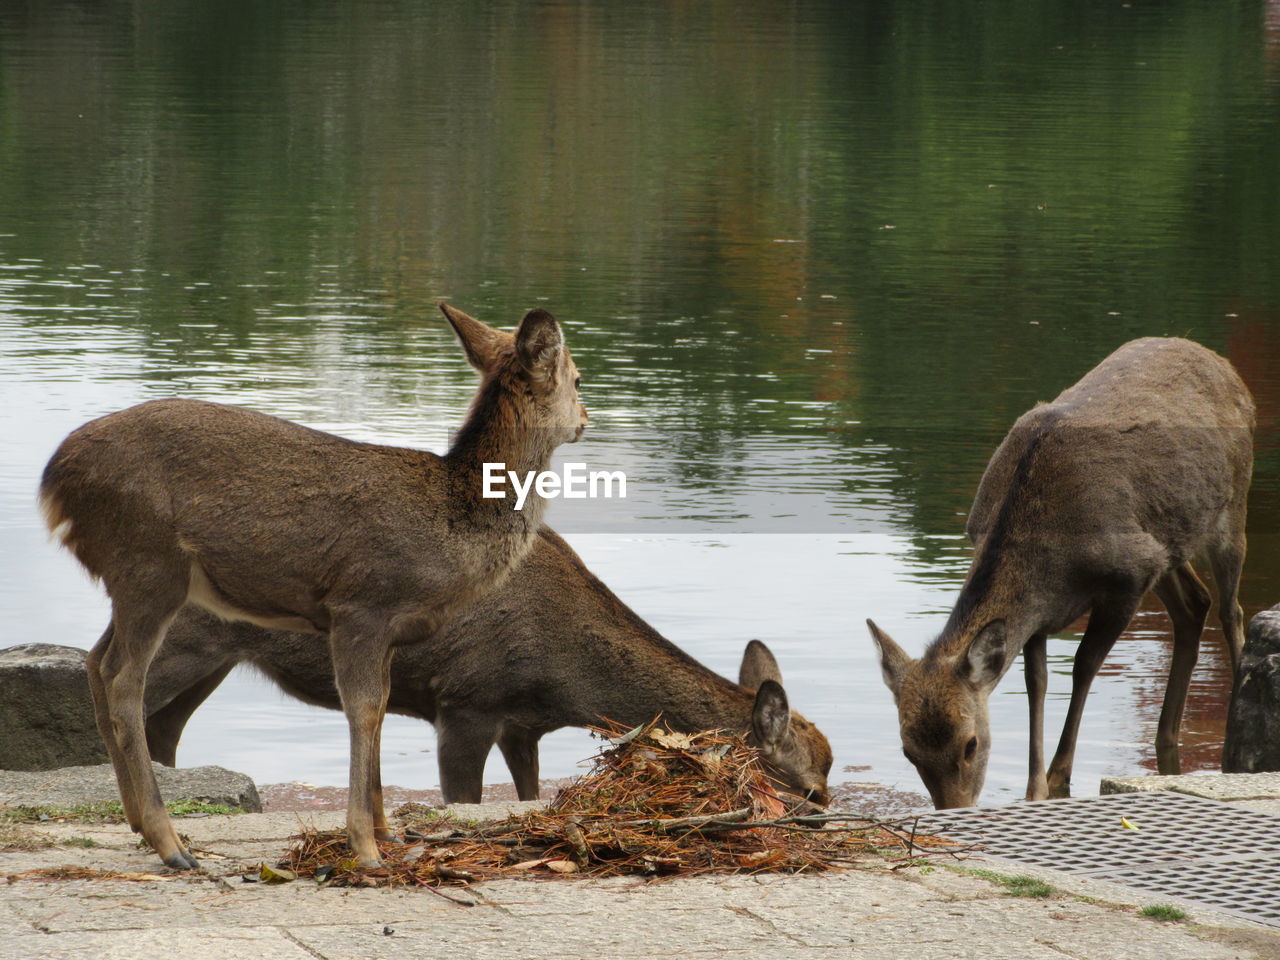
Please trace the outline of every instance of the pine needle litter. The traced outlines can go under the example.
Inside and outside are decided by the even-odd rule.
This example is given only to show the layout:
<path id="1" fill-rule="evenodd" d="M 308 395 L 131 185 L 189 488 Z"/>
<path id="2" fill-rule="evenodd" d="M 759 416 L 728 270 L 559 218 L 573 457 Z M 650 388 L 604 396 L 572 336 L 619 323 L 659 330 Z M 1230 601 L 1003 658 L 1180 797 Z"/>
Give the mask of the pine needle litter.
<path id="1" fill-rule="evenodd" d="M 820 812 L 808 803 L 790 807 L 764 769 L 757 750 L 738 737 L 715 731 L 687 735 L 664 730 L 657 719 L 641 727 L 593 729 L 594 734 L 608 741 L 589 772 L 561 790 L 549 806 L 482 827 L 451 821 L 419 803 L 405 804 L 393 812 L 405 831 L 406 844 L 379 844 L 385 867 L 362 869 L 350 855 L 342 832 L 305 831 L 276 870 L 263 865 L 262 880 L 307 878 L 342 886 L 421 886 L 462 885 L 489 879 L 635 876 L 653 878 L 718 873 L 812 873 L 865 863 L 910 862 L 933 853 L 955 854 L 960 849 L 947 841 L 914 833 L 914 821 L 874 822 L 848 814 Z"/>

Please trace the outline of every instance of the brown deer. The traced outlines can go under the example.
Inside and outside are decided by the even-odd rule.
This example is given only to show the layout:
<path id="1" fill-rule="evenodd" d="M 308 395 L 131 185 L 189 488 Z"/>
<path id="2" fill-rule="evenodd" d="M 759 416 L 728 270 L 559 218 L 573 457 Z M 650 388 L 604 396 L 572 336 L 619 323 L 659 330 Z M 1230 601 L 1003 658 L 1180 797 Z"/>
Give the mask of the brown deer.
<path id="1" fill-rule="evenodd" d="M 428 638 L 454 613 L 498 583 L 531 547 L 545 503 L 535 495 L 520 512 L 506 500 L 482 498 L 481 464 L 500 461 L 521 472 L 546 470 L 554 447 L 579 438 L 588 418 L 578 399 L 578 377 L 556 320 L 543 310 L 528 312 L 514 335 L 500 332 L 443 303 L 442 309 L 483 380 L 466 421 L 446 455 L 352 441 L 244 409 L 189 400 L 156 400 L 90 422 L 67 436 L 44 470 L 39 496 L 49 527 L 94 577 L 102 579 L 112 603 L 112 622 L 86 660 L 98 725 L 114 765 L 128 821 L 173 869 L 198 868 L 166 815 L 153 774 L 144 732 L 144 687 L 148 667 L 172 620 L 187 602 L 223 617 L 311 633 L 314 644 L 327 643 L 351 737 L 348 837 L 355 855 L 365 865 L 380 862 L 375 838 L 390 839 L 381 800 L 378 742 L 388 694 L 392 649 Z"/>
<path id="2" fill-rule="evenodd" d="M 976 554 L 944 631 L 915 661 L 869 620 L 885 681 L 897 702 L 904 753 L 917 769 L 938 809 L 974 805 L 983 786 L 990 744 L 988 697 L 1021 650 L 1030 708 L 1029 800 L 1068 795 L 1078 728 L 1091 681 L 1148 590 L 1154 590 L 1174 622 L 1173 658 L 1156 738 L 1161 773 L 1177 772 L 1179 727 L 1211 597 L 1189 562 L 1200 553 L 1208 555 L 1234 675 L 1245 641 L 1237 590 L 1245 553 L 1245 509 L 1252 468 L 1253 401 L 1230 363 L 1204 347 L 1183 339 L 1144 338 L 1124 345 L 1050 403 L 1037 406 L 1019 418 L 992 457 L 979 486 L 966 528 Z M 1090 616 L 1074 660 L 1072 693 L 1062 735 L 1046 776 L 1043 761 L 1043 704 L 1047 677 L 1046 636 L 1069 626 L 1087 612 Z"/>
<path id="3" fill-rule="evenodd" d="M 738 685 L 716 674 L 664 639 L 596 578 L 564 540 L 545 526 L 530 553 L 505 582 L 472 604 L 423 643 L 397 650 L 393 660 L 389 711 L 433 722 L 437 731 L 440 781 L 445 802 L 480 802 L 484 761 L 495 742 L 504 756 L 521 800 L 538 797 L 538 741 L 542 735 L 565 726 L 587 726 L 605 719 L 636 726 L 662 714 L 664 725 L 684 733 L 716 728 L 743 734 L 758 746 L 769 771 L 787 787 L 815 802 L 825 803 L 832 755 L 826 739 L 809 721 L 790 711 L 775 659 L 759 640 L 747 645 Z M 312 636 L 223 621 L 190 605 L 174 620 L 147 678 L 147 736 L 153 760 L 173 766 L 179 739 L 189 717 L 238 663 L 250 663 L 291 695 L 313 705 L 340 708 L 331 664 Z"/>

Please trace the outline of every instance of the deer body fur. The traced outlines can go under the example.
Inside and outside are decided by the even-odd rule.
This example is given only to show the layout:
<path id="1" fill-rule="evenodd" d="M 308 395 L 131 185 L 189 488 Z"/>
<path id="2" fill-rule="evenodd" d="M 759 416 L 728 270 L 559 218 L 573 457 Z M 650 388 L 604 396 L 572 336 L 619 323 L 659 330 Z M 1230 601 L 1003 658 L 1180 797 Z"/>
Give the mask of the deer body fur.
<path id="1" fill-rule="evenodd" d="M 440 779 L 445 802 L 480 802 L 484 761 L 495 742 L 502 751 L 521 799 L 538 797 L 538 739 L 558 727 L 596 725 L 604 718 L 631 726 L 662 715 L 664 726 L 687 733 L 716 728 L 746 734 L 784 785 L 824 803 L 832 751 L 816 727 L 788 708 L 776 662 L 762 643 L 749 644 L 738 685 L 711 671 L 658 634 L 591 573 L 564 539 L 544 527 L 529 554 L 504 583 L 461 612 L 426 642 L 398 650 L 392 662 L 389 711 L 433 722 L 437 730 Z M 308 635 L 223 621 L 189 605 L 171 625 L 166 643 L 153 662 L 147 685 L 147 734 L 154 760 L 173 765 L 180 735 L 189 717 L 237 663 L 250 663 L 294 697 L 318 706 L 339 707 L 331 664 Z"/>

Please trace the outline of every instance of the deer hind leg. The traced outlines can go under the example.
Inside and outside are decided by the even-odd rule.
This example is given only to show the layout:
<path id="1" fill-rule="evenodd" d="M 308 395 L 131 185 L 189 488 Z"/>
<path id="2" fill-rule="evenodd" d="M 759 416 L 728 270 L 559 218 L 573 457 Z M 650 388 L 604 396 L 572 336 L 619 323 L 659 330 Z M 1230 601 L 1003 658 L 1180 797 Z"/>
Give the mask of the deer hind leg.
<path id="1" fill-rule="evenodd" d="M 1220 618 L 1228 651 L 1233 681 L 1233 690 L 1239 679 L 1239 667 L 1245 641 L 1245 630 L 1243 612 L 1238 601 L 1238 591 L 1246 550 L 1244 531 L 1240 530 L 1226 543 L 1210 550 L 1209 557 L 1216 588 Z"/>
<path id="2" fill-rule="evenodd" d="M 177 869 L 198 869 L 198 862 L 181 843 L 166 812 L 150 760 L 145 731 L 145 685 L 148 668 L 169 624 L 185 600 L 186 576 L 167 577 L 163 573 L 129 585 L 107 584 L 113 600 L 113 625 L 93 653 L 90 673 L 96 708 L 116 771 L 127 818 L 168 866 Z"/>
<path id="3" fill-rule="evenodd" d="M 98 730 L 116 774 L 118 787 L 127 821 L 134 832 L 140 832 L 142 827 L 140 811 L 134 797 L 133 782 L 115 734 L 107 699 L 106 685 L 102 675 L 102 664 L 114 637 L 114 621 L 107 626 L 102 636 L 86 657 L 86 671 Z"/>
<path id="4" fill-rule="evenodd" d="M 186 725 L 193 714 L 227 677 L 234 665 L 229 663 L 213 665 L 210 673 L 210 664 L 200 663 L 200 675 L 193 679 L 188 676 L 175 677 L 154 660 L 147 679 L 147 695 L 148 709 L 145 726 L 148 749 L 152 760 L 170 767 L 176 766 L 176 749 Z M 159 699 L 166 702 L 152 710 L 150 704 Z M 176 687 L 180 688 L 173 694 L 168 693 Z"/>
<path id="5" fill-rule="evenodd" d="M 364 624 L 360 627 L 335 623 L 330 632 L 330 647 L 336 683 L 348 724 L 350 740 L 349 792 L 347 826 L 349 846 L 361 866 L 381 866 L 375 837 L 378 830 L 386 831 L 385 811 L 381 811 L 380 746 L 379 736 L 389 694 L 389 677 L 387 669 L 390 654 L 383 638 L 387 634 L 386 628 Z"/>
<path id="6" fill-rule="evenodd" d="M 1044 764 L 1043 734 L 1044 703 L 1047 684 L 1047 647 L 1045 634 L 1035 634 L 1028 640 L 1022 652 L 1030 718 L 1029 729 L 1029 768 L 1026 800 L 1040 800 L 1048 797 L 1048 787 Z"/>
<path id="7" fill-rule="evenodd" d="M 539 767 L 538 744 L 541 735 L 526 727 L 506 723 L 502 729 L 497 742 L 511 773 L 518 797 L 522 801 L 537 800 L 539 796 Z"/>
<path id="8" fill-rule="evenodd" d="M 1128 597 L 1095 606 L 1091 613 L 1087 627 L 1074 658 L 1072 692 L 1061 736 L 1047 775 L 1049 795 L 1054 798 L 1070 796 L 1070 783 L 1077 737 L 1086 699 L 1093 680 L 1116 640 L 1131 620 L 1144 590 Z"/>
<path id="9" fill-rule="evenodd" d="M 437 742 L 439 770 L 443 798 L 446 803 L 481 803 L 484 770 L 487 757 L 498 737 L 499 725 L 497 721 L 481 714 L 467 711 L 440 709 L 437 719 Z"/>
<path id="10" fill-rule="evenodd" d="M 1197 660 L 1202 630 L 1211 604 L 1210 594 L 1189 563 L 1185 563 L 1166 574 L 1153 588 L 1173 620 L 1173 649 L 1168 683 L 1158 725 L 1156 743 L 1158 772 L 1163 775 L 1180 773 L 1179 734 L 1191 677 Z"/>

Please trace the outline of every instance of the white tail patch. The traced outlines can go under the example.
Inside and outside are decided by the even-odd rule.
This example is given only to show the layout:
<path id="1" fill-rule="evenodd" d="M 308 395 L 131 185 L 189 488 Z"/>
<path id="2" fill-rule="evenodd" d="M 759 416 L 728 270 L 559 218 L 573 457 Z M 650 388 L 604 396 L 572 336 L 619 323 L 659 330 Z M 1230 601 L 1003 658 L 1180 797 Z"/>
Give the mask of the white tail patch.
<path id="1" fill-rule="evenodd" d="M 47 491 L 41 491 L 39 498 L 39 506 L 51 538 L 58 540 L 64 547 L 74 551 L 73 536 L 73 527 L 71 519 L 63 510 L 61 502 L 51 493 Z"/>

